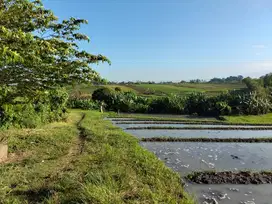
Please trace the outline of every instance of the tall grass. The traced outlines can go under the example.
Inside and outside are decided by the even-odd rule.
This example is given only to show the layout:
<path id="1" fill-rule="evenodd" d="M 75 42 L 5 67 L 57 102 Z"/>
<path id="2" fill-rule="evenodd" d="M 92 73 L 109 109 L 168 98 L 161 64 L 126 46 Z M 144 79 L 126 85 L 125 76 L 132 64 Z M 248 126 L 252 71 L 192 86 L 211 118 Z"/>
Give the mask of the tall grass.
<path id="1" fill-rule="evenodd" d="M 0 192 L 0 198 L 2 203 L 112 203 L 174 203 L 191 204 L 195 202 L 185 193 L 182 187 L 180 176 L 165 166 L 163 162 L 158 160 L 154 154 L 144 149 L 138 144 L 138 140 L 120 129 L 112 125 L 110 121 L 106 121 L 102 118 L 106 116 L 94 111 L 84 111 L 85 117 L 82 116 L 83 111 L 73 111 L 67 121 L 55 123 L 45 126 L 40 129 L 22 130 L 11 130 L 0 133 L 3 137 L 6 134 L 11 153 L 15 154 L 17 159 L 1 165 L 0 168 L 1 175 L 0 180 L 1 185 Z"/>

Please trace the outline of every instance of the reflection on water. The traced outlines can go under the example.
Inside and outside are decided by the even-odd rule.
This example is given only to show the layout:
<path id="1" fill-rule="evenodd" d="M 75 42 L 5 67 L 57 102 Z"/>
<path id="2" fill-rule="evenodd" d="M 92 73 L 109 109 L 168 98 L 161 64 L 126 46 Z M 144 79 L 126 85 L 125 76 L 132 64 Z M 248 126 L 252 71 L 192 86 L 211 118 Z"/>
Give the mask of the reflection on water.
<path id="1" fill-rule="evenodd" d="M 222 171 L 227 170 L 254 170 L 258 171 L 263 170 L 272 170 L 272 144 L 266 143 L 197 143 L 189 142 L 185 143 L 179 142 L 140 142 L 143 147 L 153 152 L 171 168 L 176 171 L 184 175 L 193 171 L 210 170 Z M 272 185 L 267 184 L 263 185 L 235 185 L 231 184 L 215 185 L 202 185 L 188 183 L 185 189 L 195 196 L 198 202 L 204 204 L 272 204 Z M 248 131 L 226 130 L 124 130 L 139 138 L 164 136 L 173 137 L 186 137 L 184 138 L 201 137 L 231 138 L 238 137 L 242 138 L 259 137 L 272 137 L 272 131 Z M 125 125 L 117 125 L 124 129 L 128 127 L 163 126 L 181 127 L 186 125 L 180 124 L 129 124 Z M 202 126 L 215 127 L 214 125 L 199 125 Z M 217 125 L 217 127 L 225 127 L 222 125 Z"/>
<path id="2" fill-rule="evenodd" d="M 225 204 L 272 204 L 272 185 L 224 185 L 195 185 L 189 184 L 185 187 L 191 194 L 195 195 L 199 203 L 203 204 L 212 203 L 212 204 L 216 203 Z"/>
<path id="3" fill-rule="evenodd" d="M 164 142 L 145 142 L 141 143 L 143 147 L 153 152 L 170 167 L 176 171 L 184 174 L 192 171 L 209 170 L 216 170 L 220 171 L 225 170 L 245 170 L 249 169 L 258 170 L 267 170 L 272 169 L 272 145 L 265 143 L 200 143 Z"/>
<path id="4" fill-rule="evenodd" d="M 195 130 L 155 130 L 149 129 L 151 130 L 147 130 L 143 129 L 145 130 L 124 130 L 124 131 L 133 135 L 139 138 L 161 137 L 173 137 L 194 138 L 202 137 L 211 138 L 243 138 L 272 137 L 272 130 L 253 130 L 255 131 L 247 130 Z"/>
<path id="5" fill-rule="evenodd" d="M 173 130 L 151 130 L 153 129 L 145 130 L 147 129 L 139 130 L 126 130 L 126 128 L 131 127 L 137 127 L 158 126 L 165 127 L 169 126 L 174 127 L 182 127 L 186 126 L 203 127 L 255 127 L 253 126 L 237 126 L 215 125 L 195 125 L 173 124 L 116 124 L 116 122 L 112 122 L 119 127 L 123 128 L 125 132 L 129 133 L 139 138 L 162 137 L 173 137 L 194 138 L 198 137 L 219 138 L 244 138 L 267 137 L 272 137 L 272 130 L 253 130 L 255 131 L 247 130 Z M 259 126 L 254 126 L 257 127 Z"/>

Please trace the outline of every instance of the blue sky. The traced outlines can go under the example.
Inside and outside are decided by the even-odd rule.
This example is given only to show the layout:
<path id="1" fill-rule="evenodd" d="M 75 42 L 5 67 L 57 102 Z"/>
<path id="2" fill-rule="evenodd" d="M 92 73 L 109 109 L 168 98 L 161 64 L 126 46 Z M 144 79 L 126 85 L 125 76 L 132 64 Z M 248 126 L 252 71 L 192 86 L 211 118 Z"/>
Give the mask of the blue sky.
<path id="1" fill-rule="evenodd" d="M 225 77 L 230 75 L 259 76 L 272 71 L 272 0 L 266 0 L 148 0 L 43 0 L 45 7 L 51 9 L 60 19 L 69 18 L 70 16 L 87 19 L 90 23 L 82 27 L 81 31 L 91 37 L 91 44 L 81 44 L 81 48 L 93 53 L 106 55 L 112 62 L 111 66 L 103 64 L 93 66 L 103 77 L 114 81 L 143 80 L 166 81 L 170 80 L 175 81 L 186 80 L 198 78 L 207 79 L 214 77 Z"/>

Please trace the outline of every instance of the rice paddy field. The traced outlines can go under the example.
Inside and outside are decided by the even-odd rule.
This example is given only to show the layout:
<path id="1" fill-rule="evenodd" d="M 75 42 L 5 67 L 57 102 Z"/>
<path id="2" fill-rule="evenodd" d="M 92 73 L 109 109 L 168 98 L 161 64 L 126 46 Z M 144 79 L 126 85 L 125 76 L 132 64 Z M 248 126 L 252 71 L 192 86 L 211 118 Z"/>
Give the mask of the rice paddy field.
<path id="1" fill-rule="evenodd" d="M 223 123 L 211 118 L 188 118 L 184 116 L 163 117 L 151 115 L 142 115 L 136 114 L 133 119 L 133 114 L 127 115 L 123 114 L 117 118 L 110 118 L 113 124 L 130 134 L 139 139 L 141 146 L 153 153 L 170 168 L 180 174 L 183 180 L 185 188 L 189 193 L 195 197 L 198 203 L 209 204 L 266 204 L 271 203 L 272 193 L 272 158 L 271 154 L 272 150 L 272 140 L 271 123 L 268 118 L 270 118 L 270 114 L 264 115 L 261 119 L 254 116 L 244 116 L 226 117 L 227 121 Z"/>
<path id="2" fill-rule="evenodd" d="M 67 87 L 70 92 L 74 90 L 78 90 L 86 94 L 91 94 L 92 92 L 100 87 L 108 87 L 113 88 L 118 87 L 122 89 L 120 90 L 127 91 L 131 91 L 136 93 L 140 95 L 153 96 L 160 96 L 172 94 L 184 95 L 189 94 L 193 92 L 201 92 L 206 93 L 210 95 L 215 95 L 220 93 L 221 92 L 229 90 L 237 90 L 244 89 L 246 85 L 237 83 L 231 84 L 221 84 L 201 83 L 197 84 L 189 83 L 184 83 L 180 84 L 138 84 L 110 85 L 78 85 L 74 87 Z"/>

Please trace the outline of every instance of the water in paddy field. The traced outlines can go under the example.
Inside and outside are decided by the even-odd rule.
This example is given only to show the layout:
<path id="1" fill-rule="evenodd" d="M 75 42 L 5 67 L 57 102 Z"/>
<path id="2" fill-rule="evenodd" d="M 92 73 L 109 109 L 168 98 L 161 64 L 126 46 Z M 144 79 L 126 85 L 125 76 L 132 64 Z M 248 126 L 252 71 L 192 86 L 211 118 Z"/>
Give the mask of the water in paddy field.
<path id="1" fill-rule="evenodd" d="M 194 171 L 213 170 L 219 171 L 228 170 L 254 170 L 258 171 L 265 170 L 270 170 L 272 167 L 272 145 L 265 143 L 247 143 L 243 144 L 239 143 L 184 143 L 178 142 L 174 143 L 162 142 L 142 142 L 141 145 L 145 148 L 157 155 L 159 159 L 165 162 L 167 166 L 178 172 L 183 176 Z M 222 203 L 223 204 L 272 204 L 272 185 L 235 185 L 231 184 L 209 185 L 192 184 L 188 183 L 185 188 L 191 194 L 195 196 L 199 203 L 208 204 Z"/>
<path id="2" fill-rule="evenodd" d="M 113 121 L 113 125 L 114 124 L 122 128 L 123 129 L 134 127 L 178 127 L 176 128 L 185 127 L 191 127 L 208 128 L 220 127 L 238 128 L 262 128 L 265 126 L 253 126 L 247 125 L 249 126 L 241 125 L 216 125 L 192 124 L 170 124 L 172 123 L 166 124 L 117 124 L 117 122 Z M 268 127 L 272 127 L 272 126 L 268 126 Z M 132 120 L 131 122 L 133 122 Z"/>
<path id="3" fill-rule="evenodd" d="M 168 118 L 175 118 L 179 119 L 177 118 L 184 119 L 197 119 L 210 120 L 214 120 L 217 118 L 213 117 L 209 117 L 197 116 L 185 115 L 181 115 L 165 114 L 139 114 L 135 113 L 131 114 L 127 113 L 122 113 L 121 115 L 125 117 L 144 117 L 146 116 L 151 117 Z"/>
<path id="4" fill-rule="evenodd" d="M 272 137 L 272 130 L 253 130 L 255 131 L 249 130 L 177 130 L 173 129 L 169 130 L 156 130 L 152 129 L 132 130 L 127 130 L 125 129 L 124 131 L 133 135 L 137 137 L 138 138 L 142 138 L 163 137 L 172 137 L 193 138 L 197 138 L 201 137 L 210 138 L 257 138 Z"/>
<path id="5" fill-rule="evenodd" d="M 228 170 L 232 171 L 247 170 L 259 171 L 272 169 L 272 144 L 268 143 L 214 143 L 188 142 L 184 143 L 180 142 L 141 142 L 142 146 L 152 152 L 169 167 L 179 173 L 183 176 L 194 171 L 201 171 L 206 170 L 221 171 Z M 213 185 L 186 183 L 185 188 L 188 192 L 194 196 L 199 203 L 204 204 L 272 204 L 272 185 L 268 184 L 260 185 L 241 185 L 227 184 Z M 162 136 L 171 137 L 177 137 L 192 138 L 197 137 L 220 138 L 243 138 L 272 137 L 272 130 L 256 130 L 252 131 L 248 130 L 173 130 L 125 130 L 129 127 L 165 126 L 180 127 L 190 126 L 209 127 L 225 127 L 225 125 L 198 125 L 170 124 L 117 124 L 113 122 L 116 125 L 122 128 L 127 132 L 139 138 L 158 137 Z M 240 126 L 243 127 L 253 127 L 251 126 Z"/>
<path id="6" fill-rule="evenodd" d="M 229 170 L 245 170 L 249 169 L 254 170 L 268 170 L 272 169 L 272 145 L 268 143 L 204 143 L 188 142 L 184 143 L 180 142 L 142 142 L 141 145 L 145 148 L 152 152 L 161 160 L 165 162 L 167 166 L 184 175 L 193 171 L 214 170 L 218 171 Z"/>
<path id="7" fill-rule="evenodd" d="M 187 184 L 186 188 L 191 194 L 195 196 L 199 203 L 204 204 L 210 203 L 215 204 L 213 203 L 226 204 L 272 204 L 272 185 L 268 184 L 260 185 L 234 185 L 230 184 L 214 185 L 209 185 Z"/>
<path id="8" fill-rule="evenodd" d="M 128 130 L 125 128 L 136 127 L 147 127 L 151 126 L 156 127 L 189 127 L 187 126 L 196 127 L 251 127 L 262 127 L 260 126 L 241 126 L 219 125 L 202 125 L 168 124 L 118 124 L 114 121 L 112 123 L 121 128 L 126 132 L 131 134 L 139 138 L 165 137 L 172 137 L 195 138 L 203 137 L 210 138 L 256 138 L 272 137 L 272 130 L 186 130 L 164 129 L 166 130 L 160 129 L 152 129 L 132 130 Z"/>

